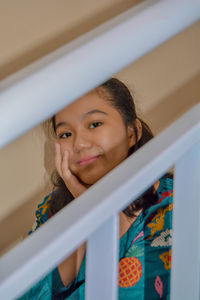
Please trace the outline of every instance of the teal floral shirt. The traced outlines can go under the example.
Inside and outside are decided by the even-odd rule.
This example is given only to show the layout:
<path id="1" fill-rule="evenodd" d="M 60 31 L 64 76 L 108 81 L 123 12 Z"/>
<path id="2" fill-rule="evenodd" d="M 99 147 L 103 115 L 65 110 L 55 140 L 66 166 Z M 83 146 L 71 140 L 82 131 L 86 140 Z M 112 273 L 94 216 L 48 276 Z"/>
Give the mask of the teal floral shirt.
<path id="1" fill-rule="evenodd" d="M 119 254 L 118 298 L 120 300 L 130 300 L 134 299 L 143 300 L 170 299 L 170 280 L 171 258 L 172 230 L 173 186 L 173 179 L 164 177 L 160 181 L 159 187 L 157 191 L 158 197 L 158 201 L 144 212 L 141 212 L 129 229 L 120 239 Z M 25 295 L 17 299 L 26 300 L 48 300 L 52 299 L 85 300 L 85 270 L 86 256 L 84 256 L 81 266 L 77 275 L 73 282 L 67 288 L 63 285 L 57 268 L 47 275 L 31 288 Z M 48 208 L 53 194 L 45 197 L 42 203 L 38 205 L 36 213 L 36 226 L 29 234 L 38 228 L 49 218 L 48 213 Z"/>

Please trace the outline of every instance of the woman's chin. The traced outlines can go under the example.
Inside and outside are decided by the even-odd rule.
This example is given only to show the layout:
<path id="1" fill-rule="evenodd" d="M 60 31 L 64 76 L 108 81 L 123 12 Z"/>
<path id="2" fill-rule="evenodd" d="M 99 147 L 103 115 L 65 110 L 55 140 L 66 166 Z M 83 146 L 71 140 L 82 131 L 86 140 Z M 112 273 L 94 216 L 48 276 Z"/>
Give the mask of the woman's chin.
<path id="1" fill-rule="evenodd" d="M 99 180 L 89 179 L 81 179 L 81 182 L 87 187 L 89 187 L 97 182 Z"/>
<path id="2" fill-rule="evenodd" d="M 102 178 L 108 173 L 109 173 L 110 170 L 108 169 L 109 170 L 104 170 L 100 169 L 102 170 L 98 170 L 98 173 L 97 170 L 90 170 L 86 172 L 79 172 L 78 177 L 82 182 L 83 183 L 90 186 L 94 184 Z"/>
<path id="3" fill-rule="evenodd" d="M 79 177 L 81 181 L 84 185 L 88 186 L 88 187 L 94 184 L 100 179 L 101 179 L 102 176 L 90 176 L 86 175 L 88 176 L 81 176 Z"/>

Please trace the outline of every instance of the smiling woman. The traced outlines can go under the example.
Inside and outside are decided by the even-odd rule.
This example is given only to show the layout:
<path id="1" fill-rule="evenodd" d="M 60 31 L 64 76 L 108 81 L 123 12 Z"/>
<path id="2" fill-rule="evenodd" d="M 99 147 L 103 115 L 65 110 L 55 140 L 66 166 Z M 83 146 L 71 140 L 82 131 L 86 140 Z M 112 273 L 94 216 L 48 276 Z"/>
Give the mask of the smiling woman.
<path id="1" fill-rule="evenodd" d="M 54 132 L 55 140 L 55 164 L 56 170 L 53 177 L 54 189 L 52 193 L 46 197 L 36 212 L 37 220 L 36 229 L 65 206 L 83 193 L 94 184 L 152 138 L 153 134 L 147 124 L 137 117 L 133 99 L 127 87 L 119 79 L 112 78 L 57 113 L 50 121 Z M 119 237 L 120 241 L 119 264 L 119 300 L 134 299 L 169 299 L 171 246 L 172 206 L 172 178 L 167 174 L 159 180 L 142 195 L 126 208 L 119 213 Z M 55 269 L 32 288 L 22 299 L 38 299 L 39 295 L 45 299 L 84 299 L 85 283 L 85 265 L 86 243 L 84 243 Z"/>

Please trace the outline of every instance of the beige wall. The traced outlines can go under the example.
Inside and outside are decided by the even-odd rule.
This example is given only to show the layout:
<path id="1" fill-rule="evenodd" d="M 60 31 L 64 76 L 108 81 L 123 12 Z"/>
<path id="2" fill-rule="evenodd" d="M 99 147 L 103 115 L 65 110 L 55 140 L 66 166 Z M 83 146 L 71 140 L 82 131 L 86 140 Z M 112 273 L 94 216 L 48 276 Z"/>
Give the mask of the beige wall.
<path id="1" fill-rule="evenodd" d="M 0 2 L 0 34 L 1 38 L 0 65 L 0 78 L 2 79 L 47 53 L 100 24 L 118 13 L 123 11 L 139 1 L 111 0 L 96 1 L 88 0 L 83 2 L 79 1 L 49 1 L 31 1 L 21 0 L 15 1 L 5 0 Z M 164 44 L 123 70 L 116 75 L 127 83 L 130 88 L 134 93 L 139 112 L 145 119 L 149 121 L 155 132 L 159 132 L 199 100 L 200 96 L 199 84 L 200 80 L 200 44 L 199 40 L 200 32 L 200 23 L 196 23 Z M 21 237 L 26 235 L 33 221 L 35 206 L 50 189 L 48 174 L 52 167 L 53 155 L 48 153 L 52 151 L 52 144 L 47 144 L 41 125 L 24 135 L 0 151 L 0 180 L 1 184 L 0 215 L 0 250 L 4 249 Z"/>
<path id="2" fill-rule="evenodd" d="M 3 78 L 47 53 L 51 51 L 103 23 L 112 17 L 136 4 L 143 1 L 141 0 L 86 0 L 82 1 L 78 0 L 61 0 L 57 1 L 53 0 L 19 0 L 15 1 L 9 0 L 0 0 L 0 34 L 1 40 L 0 49 L 0 78 Z"/>

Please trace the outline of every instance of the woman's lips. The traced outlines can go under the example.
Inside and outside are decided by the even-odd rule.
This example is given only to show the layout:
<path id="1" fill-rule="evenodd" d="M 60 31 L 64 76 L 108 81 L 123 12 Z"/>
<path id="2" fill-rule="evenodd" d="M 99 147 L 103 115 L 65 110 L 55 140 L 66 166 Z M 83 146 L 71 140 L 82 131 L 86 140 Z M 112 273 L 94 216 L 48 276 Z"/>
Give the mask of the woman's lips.
<path id="1" fill-rule="evenodd" d="M 98 159 L 99 155 L 95 156 L 92 156 L 86 157 L 78 161 L 79 166 L 87 165 L 90 164 Z"/>

